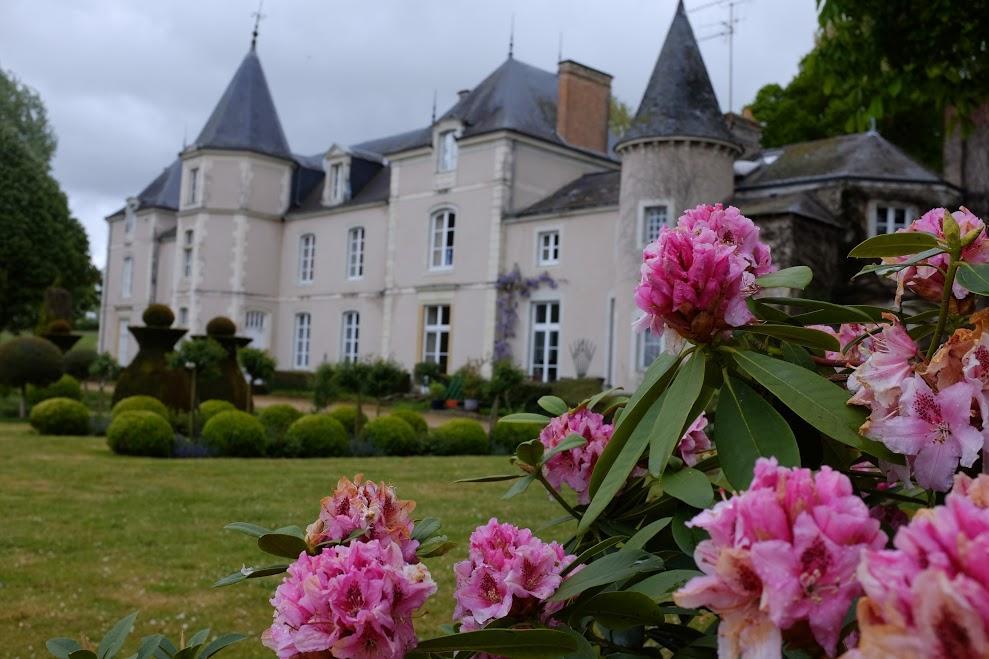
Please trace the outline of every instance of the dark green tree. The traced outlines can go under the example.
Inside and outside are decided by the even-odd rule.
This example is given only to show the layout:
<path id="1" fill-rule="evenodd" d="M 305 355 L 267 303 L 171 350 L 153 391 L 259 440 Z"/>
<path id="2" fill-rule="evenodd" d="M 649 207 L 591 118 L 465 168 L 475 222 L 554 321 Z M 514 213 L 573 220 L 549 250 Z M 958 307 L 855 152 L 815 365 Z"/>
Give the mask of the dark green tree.
<path id="1" fill-rule="evenodd" d="M 49 168 L 57 146 L 57 139 L 47 119 L 47 112 L 43 102 L 36 91 L 19 80 L 12 72 L 0 70 L 0 123 L 12 129 L 15 136 L 39 162 L 44 163 L 45 169 Z"/>

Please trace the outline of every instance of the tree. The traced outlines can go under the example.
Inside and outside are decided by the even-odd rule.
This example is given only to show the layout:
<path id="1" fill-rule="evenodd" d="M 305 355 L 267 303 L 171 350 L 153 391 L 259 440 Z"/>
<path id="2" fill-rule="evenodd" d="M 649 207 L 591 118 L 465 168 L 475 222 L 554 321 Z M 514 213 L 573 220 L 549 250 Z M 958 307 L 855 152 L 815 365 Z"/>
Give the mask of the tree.
<path id="1" fill-rule="evenodd" d="M 617 137 L 621 137 L 630 126 L 634 117 L 634 113 L 629 105 L 614 96 L 609 96 L 609 115 L 608 120 L 610 132 Z"/>
<path id="2" fill-rule="evenodd" d="M 328 362 L 323 362 L 317 369 L 314 375 L 313 382 L 313 397 L 314 407 L 318 410 L 323 409 L 329 405 L 339 394 L 338 374 L 336 365 Z"/>
<path id="3" fill-rule="evenodd" d="M 53 343 L 39 337 L 27 336 L 12 339 L 0 344 L 0 384 L 18 388 L 20 392 L 19 417 L 24 418 L 26 414 L 27 385 L 45 386 L 58 380 L 63 375 L 64 365 L 62 353 Z"/>
<path id="4" fill-rule="evenodd" d="M 362 360 L 340 363 L 336 378 L 339 386 L 352 392 L 356 395 L 356 417 L 354 433 L 356 437 L 360 433 L 363 419 L 362 406 L 364 396 L 367 395 L 371 376 L 371 363 Z"/>
<path id="5" fill-rule="evenodd" d="M 249 379 L 249 386 L 253 393 L 253 388 L 258 381 L 267 381 L 271 379 L 277 367 L 277 362 L 271 355 L 264 350 L 256 348 L 242 348 L 239 352 L 238 357 L 242 368 L 247 372 Z M 248 395 L 248 405 L 253 409 L 253 396 Z"/>
<path id="6" fill-rule="evenodd" d="M 98 381 L 99 392 L 98 413 L 102 415 L 105 398 L 104 393 L 106 382 L 115 380 L 120 374 L 121 368 L 116 359 L 108 352 L 103 352 L 97 356 L 95 360 L 89 365 L 89 374 Z"/>
<path id="7" fill-rule="evenodd" d="M 213 375 L 219 371 L 218 366 L 226 358 L 227 354 L 223 347 L 216 341 L 210 338 L 196 339 L 183 342 L 178 349 L 169 355 L 169 366 L 174 369 L 184 369 L 190 372 L 190 405 L 189 428 L 190 437 L 195 435 L 196 421 L 198 406 L 198 381 L 200 377 Z"/>
<path id="8" fill-rule="evenodd" d="M 43 102 L 35 90 L 18 80 L 12 72 L 0 70 L 0 124 L 10 127 L 16 137 L 39 162 L 44 163 L 46 171 L 49 167 L 57 145 L 57 139 L 47 119 L 47 112 Z"/>

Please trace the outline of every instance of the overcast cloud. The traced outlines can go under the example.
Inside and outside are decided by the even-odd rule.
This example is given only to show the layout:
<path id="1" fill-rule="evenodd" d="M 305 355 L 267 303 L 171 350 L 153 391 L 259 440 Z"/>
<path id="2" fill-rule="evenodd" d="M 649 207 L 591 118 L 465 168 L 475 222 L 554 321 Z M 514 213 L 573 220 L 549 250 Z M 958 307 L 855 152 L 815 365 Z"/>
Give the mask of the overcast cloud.
<path id="1" fill-rule="evenodd" d="M 427 125 L 435 89 L 440 113 L 454 103 L 457 90 L 474 86 L 506 58 L 510 22 L 515 17 L 515 57 L 528 63 L 554 71 L 561 33 L 564 56 L 613 74 L 615 95 L 636 108 L 675 9 L 675 0 L 524 1 L 388 0 L 353 2 L 322 0 L 266 0 L 258 49 L 290 146 L 297 153 L 316 154 L 335 142 L 352 143 Z M 53 171 L 68 195 L 71 208 L 88 229 L 95 263 L 103 265 L 106 233 L 103 218 L 151 181 L 182 147 L 184 137 L 194 140 L 249 46 L 255 1 L 5 0 L 0 5 L 0 67 L 11 71 L 41 93 L 60 141 Z M 813 0 L 748 0 L 736 6 L 734 108 L 744 106 L 764 83 L 788 81 L 796 72 L 799 59 L 812 48 L 816 20 Z M 701 47 L 723 109 L 728 107 L 728 46 L 725 37 L 702 40 Z M 714 0 L 685 0 L 697 37 L 717 34 L 728 15 L 727 4 L 703 9 Z"/>

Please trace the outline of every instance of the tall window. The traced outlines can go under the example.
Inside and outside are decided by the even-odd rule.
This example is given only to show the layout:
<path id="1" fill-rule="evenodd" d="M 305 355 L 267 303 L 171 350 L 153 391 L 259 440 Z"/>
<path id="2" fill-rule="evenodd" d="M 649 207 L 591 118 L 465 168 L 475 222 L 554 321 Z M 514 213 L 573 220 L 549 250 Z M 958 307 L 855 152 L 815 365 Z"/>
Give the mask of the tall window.
<path id="1" fill-rule="evenodd" d="M 129 319 L 120 319 L 118 325 L 118 341 L 117 360 L 120 364 L 125 366 L 129 364 L 130 340 L 130 336 L 128 328 Z"/>
<path id="2" fill-rule="evenodd" d="M 560 235 L 558 230 L 546 231 L 537 233 L 538 265 L 553 265 L 558 264 L 560 253 Z"/>
<path id="3" fill-rule="evenodd" d="M 424 320 L 423 335 L 424 339 L 422 361 L 439 364 L 441 370 L 444 374 L 447 370 L 449 351 L 450 329 L 450 305 L 429 305 L 424 308 Z"/>
<path id="4" fill-rule="evenodd" d="M 662 227 L 667 224 L 669 215 L 668 208 L 666 205 L 653 205 L 644 207 L 643 211 L 642 230 L 642 244 L 645 245 L 655 241 L 659 236 Z"/>
<path id="5" fill-rule="evenodd" d="M 434 214 L 431 219 L 430 246 L 430 269 L 440 269 L 453 267 L 454 250 L 455 213 L 451 210 L 443 210 Z"/>
<path id="6" fill-rule="evenodd" d="M 127 298 L 131 297 L 132 293 L 133 277 L 133 258 L 129 256 L 123 258 L 121 281 L 122 279 L 121 292 L 122 297 Z"/>
<path id="7" fill-rule="evenodd" d="M 341 357 L 343 362 L 356 362 L 359 354 L 359 312 L 355 311 L 348 311 L 343 313 L 342 320 L 341 345 Z"/>
<path id="8" fill-rule="evenodd" d="M 182 265 L 183 271 L 183 276 L 187 278 L 192 276 L 193 254 L 194 233 L 193 230 L 185 230 L 184 234 L 183 251 L 183 261 Z"/>
<path id="9" fill-rule="evenodd" d="M 439 154 L 438 155 L 438 171 L 442 172 L 453 171 L 457 165 L 457 151 L 456 132 L 453 130 L 448 130 L 440 133 L 438 137 Z"/>
<path id="10" fill-rule="evenodd" d="M 266 315 L 263 311 L 257 310 L 251 310 L 246 312 L 245 317 L 245 323 L 244 323 L 246 335 L 252 339 L 251 348 L 265 349 L 267 347 L 265 331 L 265 319 Z"/>
<path id="11" fill-rule="evenodd" d="M 312 283 L 314 276 L 315 248 L 316 239 L 314 234 L 305 234 L 300 237 L 298 267 L 298 279 L 299 283 Z"/>
<path id="12" fill-rule="evenodd" d="M 530 373 L 533 379 L 544 382 L 556 381 L 558 374 L 560 317 L 560 306 L 558 302 L 533 302 L 531 316 L 531 350 Z"/>
<path id="13" fill-rule="evenodd" d="M 307 369 L 309 366 L 310 342 L 311 334 L 311 317 L 309 313 L 296 313 L 295 318 L 293 353 L 293 364 L 295 369 Z"/>
<path id="14" fill-rule="evenodd" d="M 646 370 L 651 364 L 663 351 L 663 339 L 662 334 L 657 334 L 648 329 L 637 335 L 637 366 L 639 370 Z"/>
<path id="15" fill-rule="evenodd" d="M 877 205 L 875 210 L 874 223 L 874 235 L 893 233 L 900 229 L 906 228 L 912 214 L 908 208 L 881 205 Z"/>
<path id="16" fill-rule="evenodd" d="M 349 279 L 359 279 L 363 277 L 364 271 L 364 247 L 365 231 L 363 227 L 355 227 L 350 229 L 348 233 L 347 250 L 347 275 Z"/>
<path id="17" fill-rule="evenodd" d="M 179 327 L 187 327 L 189 320 L 189 312 L 188 308 L 183 306 L 179 310 Z"/>
<path id="18" fill-rule="evenodd" d="M 194 167 L 189 169 L 189 191 L 187 199 L 187 204 L 195 204 L 198 202 L 199 188 L 199 167 Z"/>
<path id="19" fill-rule="evenodd" d="M 345 188 L 343 174 L 343 167 L 341 163 L 336 163 L 330 166 L 330 197 L 332 202 L 338 203 L 344 200 L 344 194 Z"/>

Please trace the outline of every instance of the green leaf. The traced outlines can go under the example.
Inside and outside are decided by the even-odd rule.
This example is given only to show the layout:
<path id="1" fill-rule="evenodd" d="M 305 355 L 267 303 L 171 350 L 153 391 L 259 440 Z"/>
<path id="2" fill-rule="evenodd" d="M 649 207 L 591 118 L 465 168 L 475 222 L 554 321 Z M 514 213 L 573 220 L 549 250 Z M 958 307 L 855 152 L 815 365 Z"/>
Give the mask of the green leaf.
<path id="1" fill-rule="evenodd" d="M 757 319 L 766 321 L 779 322 L 788 322 L 790 318 L 788 314 L 769 305 L 762 303 L 759 299 L 753 298 L 747 298 L 746 303 L 750 310 Z"/>
<path id="2" fill-rule="evenodd" d="M 135 659 L 150 659 L 155 656 L 155 654 L 159 648 L 164 637 L 162 634 L 154 634 L 141 639 Z"/>
<path id="3" fill-rule="evenodd" d="M 304 540 L 306 536 L 306 532 L 300 526 L 290 525 L 275 529 L 270 533 L 276 534 L 289 535 Z"/>
<path id="4" fill-rule="evenodd" d="M 539 398 L 537 403 L 540 407 L 554 416 L 560 416 L 567 413 L 569 410 L 567 403 L 559 397 L 547 395 Z"/>
<path id="5" fill-rule="evenodd" d="M 661 481 L 661 485 L 665 493 L 696 508 L 703 509 L 713 504 L 714 496 L 711 484 L 707 477 L 704 473 L 692 468 L 686 467 L 678 471 L 664 473 Z"/>
<path id="6" fill-rule="evenodd" d="M 670 386 L 651 432 L 649 454 L 649 471 L 654 477 L 662 474 L 676 445 L 681 438 L 684 430 L 693 419 L 688 417 L 694 404 L 700 396 L 704 381 L 706 362 L 706 355 L 699 350 L 694 352 L 677 374 Z"/>
<path id="7" fill-rule="evenodd" d="M 537 466 L 541 463 L 545 447 L 538 438 L 536 438 L 519 444 L 515 454 L 518 460 L 530 466 Z"/>
<path id="8" fill-rule="evenodd" d="M 630 549 L 608 554 L 588 564 L 580 571 L 570 575 L 550 598 L 551 601 L 563 601 L 580 594 L 590 588 L 623 580 L 644 572 L 654 572 L 662 569 L 663 561 L 658 557 L 642 550 Z"/>
<path id="9" fill-rule="evenodd" d="M 217 637 L 205 647 L 200 655 L 199 659 L 207 659 L 224 649 L 247 638 L 245 635 L 237 633 L 228 633 Z"/>
<path id="10" fill-rule="evenodd" d="M 857 273 L 851 278 L 853 279 L 866 274 L 874 273 L 879 276 L 884 276 L 911 266 L 926 260 L 932 257 L 946 252 L 947 250 L 941 247 L 936 247 L 915 254 L 907 259 L 896 263 L 882 263 L 866 265 Z"/>
<path id="11" fill-rule="evenodd" d="M 836 304 L 819 300 L 785 297 L 767 297 L 759 299 L 764 303 L 810 310 L 809 312 L 790 317 L 788 321 L 794 321 L 800 319 L 801 324 L 816 324 L 831 322 L 882 322 L 882 312 L 888 310 L 863 305 L 849 306 Z M 836 317 L 842 319 L 830 321 L 824 319 L 830 317 Z"/>
<path id="12" fill-rule="evenodd" d="M 807 369 L 815 370 L 816 366 L 805 348 L 788 343 L 784 341 L 780 347 L 782 356 L 786 361 Z"/>
<path id="13" fill-rule="evenodd" d="M 901 233 L 881 234 L 870 238 L 858 244 L 850 251 L 849 256 L 856 258 L 864 258 L 898 256 L 915 254 L 938 246 L 938 239 L 932 234 L 921 232 L 905 232 Z"/>
<path id="14" fill-rule="evenodd" d="M 717 447 L 720 465 L 731 485 L 737 490 L 747 489 L 751 481 L 756 460 L 761 457 L 775 456 L 782 466 L 794 467 L 800 465 L 799 449 L 793 431 L 782 416 L 754 390 L 738 378 L 727 376 L 719 398 L 715 414 L 714 441 Z"/>
<path id="15" fill-rule="evenodd" d="M 447 553 L 456 546 L 456 543 L 449 541 L 447 535 L 439 535 L 431 538 L 424 542 L 417 548 L 416 553 L 417 557 L 422 558 L 429 558 L 441 556 Z"/>
<path id="16" fill-rule="evenodd" d="M 692 557 L 697 544 L 706 537 L 706 533 L 702 529 L 686 527 L 686 522 L 693 518 L 696 511 L 688 510 L 682 507 L 675 513 L 671 528 L 674 540 L 678 548 L 685 554 Z"/>
<path id="17" fill-rule="evenodd" d="M 263 567 L 246 567 L 228 575 L 215 582 L 212 587 L 222 587 L 243 581 L 247 579 L 259 578 L 284 573 L 288 568 L 288 564 L 279 564 Z"/>
<path id="18" fill-rule="evenodd" d="M 177 653 L 173 655 L 173 659 L 195 659 L 195 658 L 203 644 L 199 644 L 195 645 L 189 645 L 182 649 Z"/>
<path id="19" fill-rule="evenodd" d="M 859 409 L 846 405 L 850 395 L 843 389 L 813 372 L 787 362 L 749 351 L 738 351 L 733 353 L 734 360 L 739 367 L 807 422 L 828 436 L 849 446 L 887 460 L 902 462 L 902 457 L 895 456 L 884 445 L 861 436 L 857 429 L 864 421 L 864 413 Z"/>
<path id="20" fill-rule="evenodd" d="M 809 267 L 801 265 L 787 268 L 756 278 L 755 283 L 762 288 L 775 288 L 782 287 L 798 289 L 803 289 L 812 282 L 813 274 Z"/>
<path id="21" fill-rule="evenodd" d="M 427 517 L 414 523 L 414 527 L 410 538 L 421 542 L 438 531 L 441 527 L 441 521 L 433 517 Z"/>
<path id="22" fill-rule="evenodd" d="M 531 413 L 515 413 L 504 416 L 498 419 L 498 423 L 520 423 L 527 424 L 536 423 L 547 424 L 551 419 L 551 418 L 541 414 Z"/>
<path id="23" fill-rule="evenodd" d="M 419 655 L 432 652 L 439 653 L 448 653 L 452 651 L 483 652 L 518 659 L 551 659 L 561 657 L 577 650 L 577 644 L 573 637 L 562 631 L 546 629 L 484 629 L 477 631 L 467 632 L 419 641 L 414 654 Z"/>
<path id="24" fill-rule="evenodd" d="M 700 571 L 688 569 L 678 569 L 664 572 L 651 576 L 631 586 L 629 590 L 642 593 L 657 601 L 663 599 L 694 577 L 704 575 Z"/>
<path id="25" fill-rule="evenodd" d="M 271 530 L 251 523 L 243 522 L 236 522 L 225 525 L 223 529 L 237 531 L 256 538 L 259 538 L 264 535 L 272 532 Z"/>
<path id="26" fill-rule="evenodd" d="M 820 330 L 781 324 L 773 324 L 765 323 L 742 326 L 735 329 L 736 332 L 741 332 L 764 335 L 809 347 L 832 351 L 840 351 L 840 345 L 836 338 Z"/>
<path id="27" fill-rule="evenodd" d="M 622 390 L 622 387 L 615 387 L 602 391 L 589 398 L 586 405 L 587 409 L 594 410 L 595 406 L 608 396 Z"/>
<path id="28" fill-rule="evenodd" d="M 115 656 L 119 652 L 127 638 L 133 629 L 134 622 L 138 614 L 136 611 L 119 620 L 102 639 L 97 649 L 97 659 L 108 659 Z"/>
<path id="29" fill-rule="evenodd" d="M 503 494 L 501 498 L 506 500 L 524 492 L 535 479 L 534 475 L 526 475 L 514 483 L 510 489 Z"/>
<path id="30" fill-rule="evenodd" d="M 665 622 L 665 614 L 649 596 L 635 591 L 616 591 L 600 593 L 590 598 L 576 607 L 573 612 L 574 619 L 583 616 L 590 616 L 606 627 L 619 630 L 640 625 L 653 625 Z"/>
<path id="31" fill-rule="evenodd" d="M 584 437 L 576 433 L 569 433 L 559 444 L 545 452 L 542 457 L 543 464 L 556 454 L 586 445 L 587 441 Z"/>
<path id="32" fill-rule="evenodd" d="M 957 272 L 957 280 L 960 285 L 971 292 L 980 295 L 989 295 L 989 264 L 976 264 L 962 263 Z"/>
<path id="33" fill-rule="evenodd" d="M 69 638 L 60 637 L 46 640 L 46 647 L 50 653 L 58 659 L 67 659 L 72 652 L 80 650 L 82 646 L 76 641 Z"/>
<path id="34" fill-rule="evenodd" d="M 587 563 L 591 558 L 604 551 L 622 542 L 625 538 L 619 535 L 608 537 L 585 550 L 573 561 L 560 572 L 560 576 L 564 577 L 581 565 Z"/>
<path id="35" fill-rule="evenodd" d="M 454 483 L 476 483 L 497 482 L 517 479 L 522 477 L 523 474 L 518 473 L 514 474 L 509 474 L 493 475 L 455 480 Z"/>
<path id="36" fill-rule="evenodd" d="M 204 628 L 195 633 L 187 642 L 187 646 L 196 646 L 204 644 L 208 640 L 209 636 L 210 628 Z"/>
<path id="37" fill-rule="evenodd" d="M 258 547 L 263 551 L 269 554 L 281 557 L 294 559 L 298 558 L 301 553 L 308 551 L 308 546 L 304 540 L 293 535 L 272 532 L 264 535 L 258 538 L 257 543 Z"/>
<path id="38" fill-rule="evenodd" d="M 666 517 L 654 521 L 643 527 L 632 536 L 623 546 L 623 550 L 643 549 L 650 540 L 667 526 L 668 526 L 672 518 Z"/>

